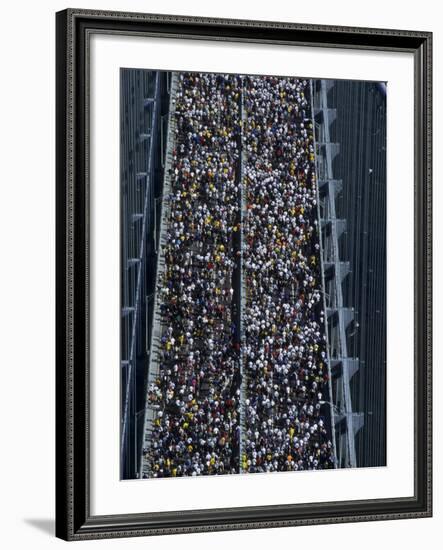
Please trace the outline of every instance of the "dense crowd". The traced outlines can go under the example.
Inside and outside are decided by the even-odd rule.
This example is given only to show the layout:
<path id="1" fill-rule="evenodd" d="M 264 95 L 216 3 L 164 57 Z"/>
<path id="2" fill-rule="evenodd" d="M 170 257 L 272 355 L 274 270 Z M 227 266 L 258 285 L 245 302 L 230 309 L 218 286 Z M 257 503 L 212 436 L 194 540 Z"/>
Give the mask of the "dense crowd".
<path id="1" fill-rule="evenodd" d="M 165 273 L 161 288 L 162 337 L 158 380 L 149 388 L 149 403 L 158 409 L 152 435 L 151 447 L 147 450 L 151 473 L 155 477 L 232 473 L 239 470 L 239 351 L 233 341 L 233 295 L 232 278 L 237 259 L 233 246 L 233 234 L 239 230 L 239 89 L 237 77 L 210 74 L 182 73 L 179 78 L 175 109 L 175 148 L 171 177 L 170 211 L 165 252 Z"/>
<path id="2" fill-rule="evenodd" d="M 313 131 L 309 100 L 309 81 L 292 78 L 262 77 L 246 77 L 244 83 L 245 133 L 245 188 L 246 198 L 244 267 L 246 280 L 245 337 L 245 374 L 246 382 L 245 447 L 242 459 L 242 471 L 261 472 L 331 468 L 334 464 L 333 451 L 321 409 L 328 377 L 326 357 L 325 319 L 322 305 L 317 196 Z"/>
<path id="3" fill-rule="evenodd" d="M 150 448 L 145 449 L 151 476 L 158 477 L 331 468 L 334 464 L 332 446 L 321 410 L 328 381 L 324 319 L 322 307 L 318 221 L 312 121 L 310 115 L 308 82 L 294 78 L 256 77 L 194 73 L 180 73 L 174 115 L 176 125 L 165 253 L 165 271 L 160 290 L 162 330 L 158 376 L 148 390 L 149 404 L 156 409 Z M 244 338 L 241 353 L 244 363 L 242 382 L 240 374 L 239 303 L 238 277 L 241 261 L 246 298 L 243 314 Z M 244 168 L 243 182 L 239 181 L 241 155 Z M 243 253 L 239 245 L 240 231 L 243 235 Z M 242 197 L 245 210 L 241 226 Z M 242 385 L 243 407 L 239 403 Z"/>

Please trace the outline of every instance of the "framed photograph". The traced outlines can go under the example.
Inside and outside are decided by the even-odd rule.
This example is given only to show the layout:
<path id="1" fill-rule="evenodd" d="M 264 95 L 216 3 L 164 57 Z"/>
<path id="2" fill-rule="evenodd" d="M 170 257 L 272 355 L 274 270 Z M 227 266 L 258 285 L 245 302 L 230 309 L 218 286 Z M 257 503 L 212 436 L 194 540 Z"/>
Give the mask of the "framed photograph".
<path id="1" fill-rule="evenodd" d="M 56 458 L 56 535 L 69 540 L 427 517 L 432 514 L 431 409 L 432 304 L 431 251 L 431 33 L 422 32 L 69 9 L 57 14 L 57 161 Z"/>

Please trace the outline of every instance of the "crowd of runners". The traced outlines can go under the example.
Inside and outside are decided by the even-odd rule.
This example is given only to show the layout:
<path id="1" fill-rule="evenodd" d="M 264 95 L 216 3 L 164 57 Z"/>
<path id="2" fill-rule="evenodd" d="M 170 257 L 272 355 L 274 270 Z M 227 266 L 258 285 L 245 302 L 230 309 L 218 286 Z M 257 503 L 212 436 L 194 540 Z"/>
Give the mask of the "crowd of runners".
<path id="1" fill-rule="evenodd" d="M 262 77 L 246 77 L 244 81 L 244 102 L 246 126 L 244 130 L 245 152 L 245 190 L 246 198 L 244 267 L 246 287 L 245 328 L 245 348 L 244 353 L 246 386 L 245 433 L 245 451 L 242 458 L 242 471 L 258 472 L 333 468 L 333 451 L 321 405 L 327 394 L 328 377 L 321 274 L 314 141 L 309 95 L 309 81 L 292 78 Z"/>
<path id="2" fill-rule="evenodd" d="M 170 172 L 170 193 L 165 217 L 166 241 L 162 248 L 166 267 L 158 288 L 161 318 L 161 336 L 155 361 L 159 372 L 148 388 L 148 406 L 155 411 L 149 445 L 143 451 L 150 470 L 146 477 L 161 477 L 334 468 L 333 448 L 322 405 L 328 398 L 328 375 L 320 264 L 318 212 L 312 120 L 309 98 L 309 81 L 291 78 L 188 73 L 180 73 L 173 108 L 175 127 L 173 160 Z"/>

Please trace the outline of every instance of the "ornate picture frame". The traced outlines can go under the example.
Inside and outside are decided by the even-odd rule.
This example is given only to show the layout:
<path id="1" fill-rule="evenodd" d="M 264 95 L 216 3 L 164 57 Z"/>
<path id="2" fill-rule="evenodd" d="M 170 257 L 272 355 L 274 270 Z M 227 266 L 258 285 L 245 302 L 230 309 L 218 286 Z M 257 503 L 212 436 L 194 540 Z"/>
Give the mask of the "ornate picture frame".
<path id="1" fill-rule="evenodd" d="M 432 175 L 432 33 L 412 31 L 343 27 L 134 13 L 68 9 L 56 15 L 56 279 L 56 535 L 65 540 L 76 540 L 305 525 L 429 517 L 432 513 Z M 414 55 L 414 402 L 405 405 L 414 409 L 414 496 L 361 500 L 269 505 L 96 516 L 91 514 L 90 499 L 90 382 L 92 366 L 90 362 L 90 251 L 89 247 L 90 213 L 90 39 L 93 34 L 162 37 L 322 48 L 406 52 Z"/>

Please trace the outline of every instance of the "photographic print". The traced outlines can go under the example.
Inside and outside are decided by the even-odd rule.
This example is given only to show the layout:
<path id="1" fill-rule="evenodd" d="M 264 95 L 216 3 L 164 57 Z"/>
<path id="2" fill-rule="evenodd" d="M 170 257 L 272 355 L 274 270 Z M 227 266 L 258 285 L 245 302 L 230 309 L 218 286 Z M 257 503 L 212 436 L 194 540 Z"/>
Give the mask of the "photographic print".
<path id="1" fill-rule="evenodd" d="M 56 534 L 64 541 L 419 518 L 432 516 L 432 32 L 73 9 L 56 14 Z"/>
<path id="2" fill-rule="evenodd" d="M 120 70 L 120 176 L 121 388 L 120 479 L 140 479 L 235 474 L 309 471 L 386 466 L 386 86 L 384 82 L 315 79 L 287 76 L 177 72 L 124 68 Z"/>

